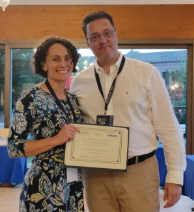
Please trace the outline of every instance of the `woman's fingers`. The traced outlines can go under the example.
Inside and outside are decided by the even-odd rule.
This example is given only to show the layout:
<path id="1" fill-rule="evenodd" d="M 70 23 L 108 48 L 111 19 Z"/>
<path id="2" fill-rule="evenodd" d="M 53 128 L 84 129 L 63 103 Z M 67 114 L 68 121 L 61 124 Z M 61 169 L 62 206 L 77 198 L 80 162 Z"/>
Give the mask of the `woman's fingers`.
<path id="1" fill-rule="evenodd" d="M 78 128 L 73 125 L 64 125 L 61 129 L 56 136 L 57 138 L 57 142 L 58 140 L 59 144 L 62 144 L 69 141 L 73 140 L 76 132 L 80 132 L 79 128 Z"/>
<path id="2" fill-rule="evenodd" d="M 67 137 L 66 141 L 70 141 L 73 140 L 74 137 L 76 132 L 79 132 L 79 129 L 73 125 L 63 125 L 65 126 L 61 129 L 64 129 L 64 134 L 62 134 L 66 136 L 64 137 Z"/>

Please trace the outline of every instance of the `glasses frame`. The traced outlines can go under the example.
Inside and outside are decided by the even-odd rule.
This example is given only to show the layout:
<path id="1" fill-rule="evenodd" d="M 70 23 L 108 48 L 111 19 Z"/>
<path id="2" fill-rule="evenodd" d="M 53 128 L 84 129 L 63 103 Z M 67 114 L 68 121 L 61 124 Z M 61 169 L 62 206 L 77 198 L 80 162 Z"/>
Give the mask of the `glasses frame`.
<path id="1" fill-rule="evenodd" d="M 108 38 L 113 36 L 114 32 L 116 32 L 116 30 L 114 29 L 109 29 L 107 30 L 106 30 L 100 33 L 95 33 L 88 38 L 86 38 L 87 42 L 89 40 L 92 42 L 96 42 L 100 40 L 102 35 L 104 38 Z"/>

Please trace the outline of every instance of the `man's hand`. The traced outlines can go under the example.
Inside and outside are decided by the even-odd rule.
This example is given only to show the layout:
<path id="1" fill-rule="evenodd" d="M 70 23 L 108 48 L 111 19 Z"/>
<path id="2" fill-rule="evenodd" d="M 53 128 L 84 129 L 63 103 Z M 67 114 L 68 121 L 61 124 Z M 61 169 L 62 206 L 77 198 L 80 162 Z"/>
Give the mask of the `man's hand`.
<path id="1" fill-rule="evenodd" d="M 163 200 L 166 201 L 167 199 L 166 205 L 165 203 L 164 208 L 171 207 L 178 202 L 181 196 L 182 188 L 182 186 L 178 184 L 168 183 L 166 183 L 164 189 L 164 196 Z"/>

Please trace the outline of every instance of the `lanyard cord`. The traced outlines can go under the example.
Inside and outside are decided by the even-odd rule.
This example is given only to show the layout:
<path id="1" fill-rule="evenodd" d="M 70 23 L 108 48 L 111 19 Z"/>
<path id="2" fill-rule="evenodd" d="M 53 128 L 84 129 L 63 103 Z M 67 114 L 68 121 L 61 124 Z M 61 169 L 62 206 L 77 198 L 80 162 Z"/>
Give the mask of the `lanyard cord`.
<path id="1" fill-rule="evenodd" d="M 110 88 L 109 92 L 107 96 L 107 99 L 105 100 L 101 84 L 100 80 L 99 75 L 96 71 L 95 65 L 94 68 L 96 80 L 98 87 L 99 90 L 105 102 L 105 108 L 104 106 L 105 112 L 104 116 L 105 114 L 106 116 L 106 112 L 108 108 L 108 104 L 109 104 L 112 97 L 115 86 L 116 81 L 117 77 L 121 72 L 123 68 L 125 62 L 125 58 L 123 55 L 122 59 L 118 72 Z"/>
<path id="2" fill-rule="evenodd" d="M 68 120 L 68 125 L 71 121 L 69 115 L 65 110 L 62 104 L 56 95 L 53 89 L 48 81 L 48 78 L 45 82 L 46 85 L 50 92 L 54 98 L 56 102 L 56 103 L 61 110 L 62 110 Z M 69 105 L 70 105 L 72 113 L 73 113 L 74 122 L 77 122 L 77 118 L 74 111 L 73 107 L 69 99 L 68 95 L 66 95 L 67 100 Z"/>

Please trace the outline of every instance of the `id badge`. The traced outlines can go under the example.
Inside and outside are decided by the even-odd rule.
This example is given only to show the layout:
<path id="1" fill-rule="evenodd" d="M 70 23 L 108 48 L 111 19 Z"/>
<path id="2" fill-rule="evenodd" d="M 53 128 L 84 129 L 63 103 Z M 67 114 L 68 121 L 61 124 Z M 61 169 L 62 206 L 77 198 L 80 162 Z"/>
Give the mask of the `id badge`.
<path id="1" fill-rule="evenodd" d="M 96 124 L 100 125 L 109 126 L 113 126 L 113 120 L 114 116 L 112 115 L 97 115 Z"/>

